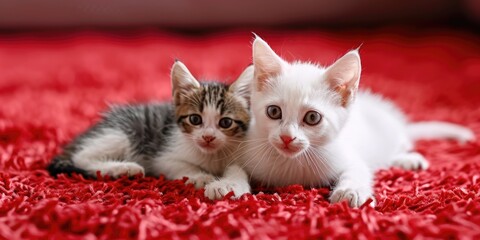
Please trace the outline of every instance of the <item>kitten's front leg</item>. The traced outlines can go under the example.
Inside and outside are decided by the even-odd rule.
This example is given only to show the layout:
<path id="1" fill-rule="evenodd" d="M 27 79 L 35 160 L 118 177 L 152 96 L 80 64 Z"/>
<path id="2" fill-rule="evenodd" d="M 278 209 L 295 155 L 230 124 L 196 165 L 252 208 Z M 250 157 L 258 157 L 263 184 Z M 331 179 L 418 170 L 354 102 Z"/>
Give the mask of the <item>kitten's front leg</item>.
<path id="1" fill-rule="evenodd" d="M 179 159 L 173 159 L 169 160 L 163 159 L 156 159 L 154 167 L 155 167 L 155 175 L 165 175 L 167 179 L 181 179 L 186 176 L 188 179 L 185 184 L 193 184 L 197 190 L 205 187 L 208 183 L 213 182 L 216 178 L 211 174 L 207 173 L 197 166 Z"/>
<path id="2" fill-rule="evenodd" d="M 212 175 L 204 172 L 200 172 L 200 173 L 195 174 L 185 177 L 188 177 L 188 181 L 187 179 L 186 184 L 192 184 L 194 185 L 196 189 L 200 189 L 204 188 L 208 184 L 216 180 L 215 176 Z"/>
<path id="3" fill-rule="evenodd" d="M 373 174 L 368 168 L 364 162 L 359 159 L 355 161 L 353 160 L 344 165 L 344 170 L 340 174 L 336 185 L 333 189 L 331 193 L 330 198 L 331 203 L 335 203 L 345 201 L 347 201 L 351 207 L 359 207 L 366 202 L 369 198 L 373 198 L 373 189 L 372 184 Z M 374 200 L 370 205 L 373 207 L 375 204 Z"/>
<path id="4" fill-rule="evenodd" d="M 234 192 L 234 198 L 238 198 L 246 193 L 250 193 L 250 185 L 248 181 L 248 175 L 240 166 L 236 165 L 230 165 L 225 171 L 224 176 L 220 179 L 216 181 L 209 183 L 205 188 L 205 196 L 210 199 L 221 199 L 230 192 Z"/>

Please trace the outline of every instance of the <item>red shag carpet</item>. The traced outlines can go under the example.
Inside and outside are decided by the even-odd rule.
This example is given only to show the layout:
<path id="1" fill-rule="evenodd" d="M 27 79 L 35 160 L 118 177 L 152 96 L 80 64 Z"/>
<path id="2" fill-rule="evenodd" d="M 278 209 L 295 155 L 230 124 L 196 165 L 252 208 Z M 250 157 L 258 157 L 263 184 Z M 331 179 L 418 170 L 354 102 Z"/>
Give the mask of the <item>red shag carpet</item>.
<path id="1" fill-rule="evenodd" d="M 184 184 L 183 180 L 169 181 L 154 178 L 86 180 L 80 176 L 52 178 L 45 169 L 48 162 L 71 139 L 98 119 L 98 112 L 105 109 L 108 103 L 141 102 L 151 100 L 168 100 L 170 96 L 169 69 L 175 58 L 181 59 L 196 76 L 231 81 L 251 62 L 251 42 L 253 37 L 249 31 L 237 31 L 195 36 L 185 36 L 147 30 L 127 33 L 107 33 L 87 32 L 59 34 L 7 34 L 0 37 L 0 239 L 148 239 L 161 238 L 216 239 L 239 238 L 243 239 L 288 238 L 294 239 L 331 238 L 419 238 L 480 239 L 480 141 L 463 145 L 450 141 L 419 141 L 416 148 L 432 162 L 429 171 L 413 172 L 396 169 L 383 170 L 376 173 L 375 192 L 378 203 L 375 208 L 350 209 L 346 204 L 328 204 L 329 189 L 311 189 L 295 186 L 273 189 L 255 188 L 255 193 L 236 200 L 211 201 L 203 197 L 203 191 Z M 316 31 L 258 32 L 276 51 L 289 60 L 300 59 L 329 64 L 349 50 L 362 44 L 363 74 L 361 85 L 388 96 L 401 106 L 413 120 L 436 119 L 464 124 L 480 135 L 480 37 L 468 33 L 448 30 L 413 32 L 406 30 L 388 30 L 329 33 Z"/>

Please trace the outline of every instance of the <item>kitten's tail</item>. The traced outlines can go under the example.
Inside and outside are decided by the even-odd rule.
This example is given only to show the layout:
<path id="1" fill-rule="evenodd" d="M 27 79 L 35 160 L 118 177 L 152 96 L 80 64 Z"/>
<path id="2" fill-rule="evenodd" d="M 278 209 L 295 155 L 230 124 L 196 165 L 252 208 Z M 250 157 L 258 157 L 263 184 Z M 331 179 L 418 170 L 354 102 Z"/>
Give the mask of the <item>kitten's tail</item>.
<path id="1" fill-rule="evenodd" d="M 463 126 L 456 124 L 446 122 L 436 121 L 427 121 L 425 122 L 419 122 L 409 123 L 407 126 L 407 130 L 409 137 L 413 140 L 423 139 L 427 140 L 432 139 L 452 139 L 463 143 L 475 140 L 475 135 L 472 130 Z"/>
<path id="2" fill-rule="evenodd" d="M 59 174 L 63 173 L 69 175 L 73 174 L 71 173 L 76 173 L 81 174 L 86 177 L 88 176 L 87 172 L 82 169 L 75 167 L 72 160 L 61 156 L 56 156 L 51 162 L 48 166 L 47 169 L 50 174 L 50 175 L 55 177 Z"/>

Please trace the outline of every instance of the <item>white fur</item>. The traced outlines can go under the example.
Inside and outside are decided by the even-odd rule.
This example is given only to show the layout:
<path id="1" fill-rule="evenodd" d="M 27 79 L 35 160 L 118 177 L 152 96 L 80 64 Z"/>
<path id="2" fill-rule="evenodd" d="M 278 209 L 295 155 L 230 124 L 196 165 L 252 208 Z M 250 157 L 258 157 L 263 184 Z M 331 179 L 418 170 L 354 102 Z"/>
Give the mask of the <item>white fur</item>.
<path id="1" fill-rule="evenodd" d="M 227 166 L 224 175 L 221 179 L 214 181 L 209 184 L 205 186 L 205 196 L 211 199 L 220 199 L 230 192 L 234 193 L 233 197 L 237 198 L 241 196 L 246 193 L 250 193 L 250 186 L 248 182 L 248 177 L 247 175 L 240 166 L 233 164 L 235 165 Z"/>
<path id="2" fill-rule="evenodd" d="M 421 154 L 413 152 L 413 142 L 409 134 L 417 137 L 430 136 L 449 137 L 460 140 L 473 140 L 473 132 L 458 125 L 449 124 L 450 128 L 446 133 L 433 135 L 417 129 L 413 131 L 402 112 L 391 103 L 374 94 L 367 92 L 360 92 L 356 95 L 361 69 L 358 51 L 351 51 L 327 69 L 308 63 L 288 63 L 280 59 L 265 42 L 257 37 L 254 43 L 255 84 L 252 99 L 253 120 L 245 144 L 236 156 L 241 162 L 251 177 L 269 186 L 283 186 L 293 184 L 301 184 L 307 186 L 333 186 L 330 198 L 332 202 L 348 201 L 351 206 L 357 207 L 373 197 L 372 185 L 374 170 L 394 166 L 412 170 L 428 168 L 428 163 Z M 307 112 L 313 110 L 322 114 L 323 120 L 317 126 L 311 126 L 304 123 L 303 118 Z M 278 105 L 282 110 L 282 120 L 271 120 L 266 113 L 268 105 Z M 280 135 L 287 135 L 296 138 L 290 144 L 288 149 L 284 150 Z M 351 90 L 353 94 L 345 99 L 334 89 L 344 89 Z M 246 181 L 241 176 L 237 181 Z M 278 65 L 282 67 L 275 73 Z M 277 61 L 269 65 L 268 61 Z M 438 130 L 437 126 L 430 129 Z M 343 99 L 347 103 L 342 105 Z"/>
<path id="3" fill-rule="evenodd" d="M 131 156 L 130 143 L 127 136 L 121 131 L 109 128 L 110 129 L 105 129 L 95 137 L 89 138 L 84 141 L 87 141 L 77 153 L 72 156 L 72 161 L 76 167 L 83 169 L 95 177 L 97 171 L 99 171 L 102 176 L 108 175 L 115 178 L 124 175 L 132 176 L 138 174 L 144 175 L 145 171 L 143 167 L 133 161 L 130 157 L 125 158 L 125 156 Z M 123 161 L 126 159 L 131 161 Z"/>
<path id="4" fill-rule="evenodd" d="M 197 139 L 192 136 L 186 136 L 177 128 L 169 140 L 169 143 L 166 147 L 167 151 L 161 153 L 154 161 L 153 167 L 154 171 L 154 175 L 164 174 L 167 179 L 180 179 L 183 177 L 189 177 L 189 181 L 195 182 L 194 178 L 198 178 L 202 179 L 206 178 L 210 178 L 207 183 L 214 180 L 216 176 L 221 176 L 230 159 L 229 157 L 233 152 L 236 146 L 232 144 L 228 146 L 224 146 L 217 152 L 208 152 L 195 145 L 197 145 Z M 198 188 L 202 188 L 201 184 L 197 184 Z M 222 145 L 227 143 L 223 142 Z"/>
<path id="5" fill-rule="evenodd" d="M 163 174 L 169 179 L 178 179 L 184 177 L 188 177 L 187 183 L 192 183 L 198 189 L 205 187 L 205 196 L 211 199 L 219 199 L 231 191 L 235 192 L 233 198 L 237 198 L 246 193 L 250 192 L 250 187 L 247 180 L 235 182 L 238 179 L 248 179 L 242 169 L 235 164 L 228 166 L 231 162 L 233 153 L 237 147 L 237 143 L 225 143 L 222 149 L 215 153 L 208 153 L 192 146 L 195 140 L 187 137 L 178 131 L 172 135 L 170 144 L 166 147 L 170 150 L 163 153 L 156 158 L 152 167 L 156 171 L 156 175 Z M 221 177 L 221 181 L 216 179 Z"/>
<path id="6" fill-rule="evenodd" d="M 418 122 L 412 123 L 408 125 L 408 134 L 411 139 L 427 139 L 448 138 L 464 142 L 472 141 L 476 138 L 472 131 L 469 130 L 455 124 L 448 123 L 444 122 L 432 121 L 430 122 Z"/>

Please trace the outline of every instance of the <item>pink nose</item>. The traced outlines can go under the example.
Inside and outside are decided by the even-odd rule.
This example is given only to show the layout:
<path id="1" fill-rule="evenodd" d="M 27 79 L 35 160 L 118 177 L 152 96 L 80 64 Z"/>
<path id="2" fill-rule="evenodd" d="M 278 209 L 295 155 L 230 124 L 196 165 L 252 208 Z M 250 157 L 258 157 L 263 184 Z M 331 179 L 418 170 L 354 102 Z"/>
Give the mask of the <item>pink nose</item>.
<path id="1" fill-rule="evenodd" d="M 206 141 L 208 143 L 209 143 L 215 140 L 216 138 L 213 136 L 207 135 L 205 136 L 205 135 L 201 137 L 205 140 L 203 141 Z"/>
<path id="2" fill-rule="evenodd" d="M 292 138 L 291 136 L 283 135 L 280 136 L 280 137 L 284 144 L 287 145 L 292 142 L 292 141 L 296 139 L 297 138 Z"/>

